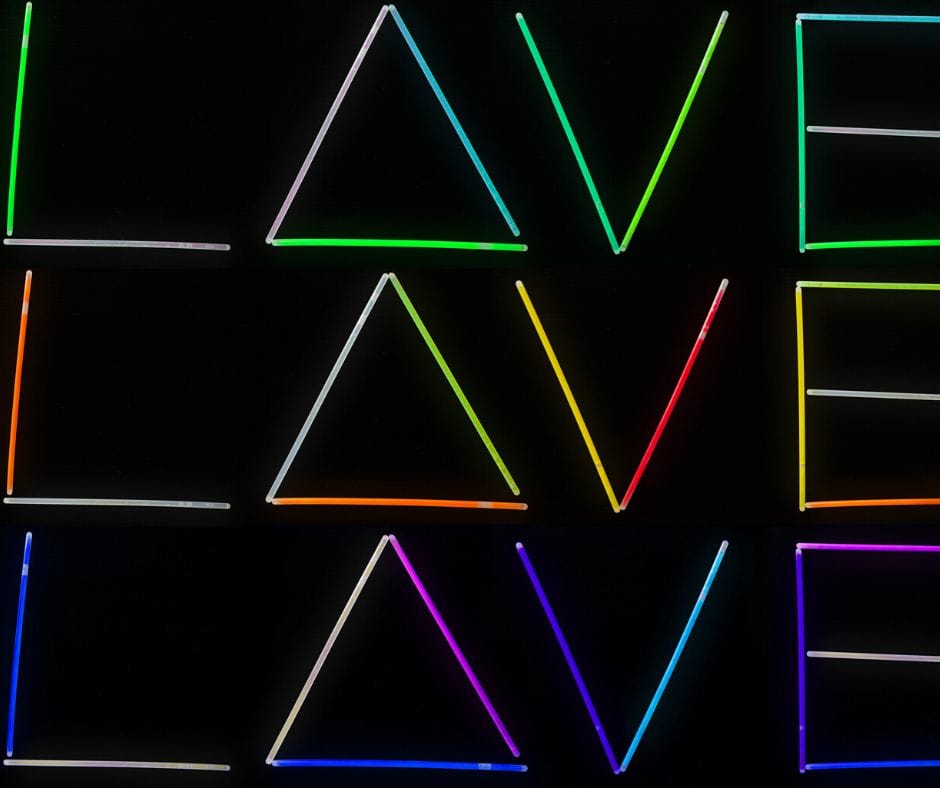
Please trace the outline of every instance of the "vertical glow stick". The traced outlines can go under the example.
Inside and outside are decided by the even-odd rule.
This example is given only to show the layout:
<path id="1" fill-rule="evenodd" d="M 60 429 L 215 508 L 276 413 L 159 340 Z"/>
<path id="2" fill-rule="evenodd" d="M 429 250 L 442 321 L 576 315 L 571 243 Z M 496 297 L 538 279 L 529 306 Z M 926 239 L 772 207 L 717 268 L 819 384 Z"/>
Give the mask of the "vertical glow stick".
<path id="1" fill-rule="evenodd" d="M 627 507 L 652 456 L 691 372 L 728 285 L 728 279 L 723 279 L 714 298 L 701 329 L 661 418 L 635 472 L 628 488 L 620 504 L 620 509 L 623 510 Z"/>
<path id="2" fill-rule="evenodd" d="M 622 241 L 620 245 L 620 252 L 624 251 L 630 242 L 650 199 L 682 128 L 713 54 L 728 17 L 728 12 L 723 10 L 713 33 L 700 66 L 661 156 Z"/>
<path id="3" fill-rule="evenodd" d="M 8 497 L 13 491 L 16 440 L 17 434 L 19 405 L 24 357 L 32 274 L 31 270 L 26 271 L 18 340 L 11 414 L 11 423 L 9 440 L 7 478 L 6 488 Z"/>
<path id="4" fill-rule="evenodd" d="M 802 554 L 802 549 L 798 546 L 795 552 L 796 583 L 797 623 L 798 677 L 798 720 L 799 772 L 804 773 L 806 769 L 806 700 L 805 677 L 805 635 Z"/>
<path id="5" fill-rule="evenodd" d="M 15 190 L 18 160 L 18 154 L 21 126 L 22 106 L 24 93 L 32 6 L 32 2 L 26 2 L 25 10 L 22 41 L 21 45 L 13 131 L 9 182 L 6 231 L 7 236 L 12 235 L 14 223 Z"/>
<path id="6" fill-rule="evenodd" d="M 266 758 L 266 763 L 270 765 L 274 760 L 308 695 L 338 636 L 384 550 L 389 540 L 388 536 L 383 535 L 374 551 L 343 609 L 296 700 L 273 744 Z"/>
<path id="7" fill-rule="evenodd" d="M 415 325 L 470 420 L 513 494 L 518 496 L 520 491 L 513 478 L 446 362 L 414 306 L 394 272 L 388 276 L 400 299 L 413 321 Z"/>
<path id="8" fill-rule="evenodd" d="M 624 772 L 628 767 L 646 729 L 672 675 L 687 642 L 712 585 L 729 543 L 725 539 L 721 544 L 688 620 L 664 674 L 625 756 L 619 771 Z"/>
<path id="9" fill-rule="evenodd" d="M 518 291 L 561 387 L 607 496 L 614 511 L 619 512 L 620 508 L 603 465 L 579 408 L 538 315 L 523 283 L 517 280 L 516 285 Z"/>
<path id="10" fill-rule="evenodd" d="M 508 731 L 452 634 L 406 554 L 395 536 L 389 534 L 389 540 L 398 557 L 457 660 L 513 756 L 518 757 L 520 753 Z"/>
<path id="11" fill-rule="evenodd" d="M 806 194 L 805 111 L 803 61 L 802 26 L 799 16 L 795 22 L 797 83 L 798 161 L 799 195 L 798 200 L 799 224 L 799 249 L 801 253 L 806 251 Z"/>
<path id="12" fill-rule="evenodd" d="M 802 293 L 801 287 L 797 286 L 795 290 L 797 344 L 798 402 L 798 442 L 799 507 L 800 511 L 805 511 L 806 505 L 806 458 L 805 449 L 806 439 L 805 416 L 805 372 L 803 330 L 803 316 Z"/>
<path id="13" fill-rule="evenodd" d="M 13 657 L 9 703 L 6 748 L 6 754 L 9 759 L 13 755 L 16 701 L 22 640 L 22 630 L 25 613 L 25 607 L 32 537 L 31 532 L 27 532 L 25 539 L 24 552 L 21 574 Z"/>

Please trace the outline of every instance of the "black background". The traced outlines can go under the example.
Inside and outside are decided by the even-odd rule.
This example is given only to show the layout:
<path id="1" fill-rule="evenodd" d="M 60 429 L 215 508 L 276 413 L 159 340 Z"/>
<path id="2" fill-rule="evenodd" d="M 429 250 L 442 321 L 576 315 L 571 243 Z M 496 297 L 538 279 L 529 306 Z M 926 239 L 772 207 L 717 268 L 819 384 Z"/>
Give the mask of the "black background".
<path id="1" fill-rule="evenodd" d="M 793 284 L 797 278 L 936 281 L 936 250 L 797 251 L 794 12 L 885 11 L 864 1 L 815 8 L 757 2 L 729 8 L 730 18 L 689 119 L 627 254 L 614 258 L 512 14 L 525 12 L 620 237 L 641 195 L 722 8 L 713 5 L 407 2 L 399 8 L 520 227 L 526 255 L 425 251 L 272 249 L 262 239 L 379 6 L 372 3 L 41 3 L 34 7 L 16 203 L 16 236 L 229 241 L 231 253 L 0 248 L 0 380 L 12 379 L 24 268 L 35 270 L 16 465 L 16 494 L 230 500 L 231 512 L 0 508 L 0 677 L 9 674 L 23 533 L 35 533 L 17 713 L 17 756 L 231 762 L 229 775 L 2 770 L 8 785 L 458 785 L 510 781 L 533 786 L 610 784 L 611 776 L 574 686 L 512 546 L 524 541 L 550 595 L 619 756 L 626 750 L 722 538 L 732 545 L 685 654 L 624 781 L 647 787 L 721 781 L 729 784 L 932 785 L 931 772 L 797 774 L 793 551 L 796 540 L 936 542 L 936 509 L 798 511 Z M 378 537 L 396 532 L 522 750 L 527 775 L 272 770 L 263 759 Z M 270 508 L 263 497 L 378 275 L 396 270 L 523 491 L 527 513 Z M 281 235 L 403 237 L 506 241 L 512 239 L 391 21 L 386 20 L 286 221 Z M 509 761 L 509 756 L 390 550 L 378 566 L 281 753 L 285 756 Z M 282 494 L 511 498 L 390 287 L 373 313 L 282 489 Z M 929 26 L 805 25 L 808 124 L 939 128 L 937 31 Z M 808 240 L 936 236 L 939 150 L 934 140 L 809 138 Z M 808 387 L 940 391 L 933 361 L 940 333 L 934 294 L 805 292 Z M 940 423 L 932 404 L 834 401 L 808 403 L 808 498 L 936 496 Z M 937 672 L 929 666 L 855 664 L 811 666 L 808 746 L 811 760 L 931 758 L 940 754 Z M 813 555 L 806 560 L 809 649 L 935 653 L 936 559 Z M 613 516 L 513 283 L 524 278 L 576 393 L 618 495 L 625 489 L 723 275 L 732 282 L 690 381 L 628 511 Z M 0 107 L 13 107 L 23 6 L 3 4 Z M 907 3 L 903 13 L 940 13 L 935 3 Z M 9 412 L 10 385 L 2 385 L 0 413 Z"/>

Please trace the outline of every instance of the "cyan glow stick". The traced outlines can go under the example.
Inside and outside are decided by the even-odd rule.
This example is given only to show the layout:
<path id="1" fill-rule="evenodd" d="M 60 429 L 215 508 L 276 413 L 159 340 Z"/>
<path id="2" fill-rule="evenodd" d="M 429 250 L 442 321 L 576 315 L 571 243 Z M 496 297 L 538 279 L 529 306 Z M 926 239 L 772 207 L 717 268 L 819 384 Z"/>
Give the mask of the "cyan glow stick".
<path id="1" fill-rule="evenodd" d="M 22 640 L 22 629 L 24 620 L 32 536 L 31 532 L 27 532 L 25 539 L 16 622 L 9 703 L 6 748 L 6 754 L 9 759 L 13 755 L 16 701 Z"/>
<path id="2" fill-rule="evenodd" d="M 338 768 L 378 768 L 476 771 L 527 772 L 527 766 L 519 764 L 485 763 L 444 761 L 404 760 L 364 760 L 342 759 L 295 759 L 287 760 L 279 759 L 270 764 L 276 767 L 315 767 Z"/>
<path id="3" fill-rule="evenodd" d="M 2 243 L 9 246 L 64 247 L 128 248 L 212 251 L 230 251 L 230 244 L 218 243 L 173 241 L 129 240 L 54 239 L 24 238 L 5 238 Z"/>
<path id="4" fill-rule="evenodd" d="M 940 138 L 940 131 L 878 128 L 831 126 L 811 126 L 806 127 L 806 132 L 818 133 L 870 136 L 907 137 L 922 138 Z"/>
<path id="5" fill-rule="evenodd" d="M 3 497 L 3 504 L 51 506 L 86 506 L 121 507 L 169 508 L 227 510 L 231 508 L 230 504 L 226 502 L 192 501 L 177 500 L 119 499 L 93 498 L 26 497 L 14 496 Z"/>
<path id="6" fill-rule="evenodd" d="M 814 763 L 806 764 L 806 771 L 884 768 L 917 768 L 940 767 L 940 760 L 899 760 L 895 761 L 864 761 L 846 762 Z"/>
<path id="7" fill-rule="evenodd" d="M 802 26 L 799 16 L 795 23 L 795 35 L 796 57 L 798 145 L 798 236 L 799 250 L 802 254 L 806 249 L 806 178 L 805 101 Z"/>
<path id="8" fill-rule="evenodd" d="M 7 766 L 20 767 L 48 767 L 81 768 L 138 769 L 159 770 L 229 772 L 231 767 L 227 764 L 150 761 L 89 760 L 47 759 L 5 759 L 3 763 Z"/>
<path id="9" fill-rule="evenodd" d="M 896 654 L 837 651 L 811 651 L 806 651 L 806 656 L 812 658 L 839 659 L 862 661 L 877 661 L 927 663 L 940 663 L 940 656 L 926 655 Z"/>
<path id="10" fill-rule="evenodd" d="M 940 401 L 940 394 L 901 392 L 854 390 L 828 389 L 806 389 L 806 395 L 811 396 L 846 398 L 883 399 L 929 401 Z"/>
<path id="11" fill-rule="evenodd" d="M 869 14 L 836 14 L 814 13 L 797 13 L 797 20 L 814 21 L 855 22 L 894 23 L 940 23 L 940 16 L 916 16 Z"/>

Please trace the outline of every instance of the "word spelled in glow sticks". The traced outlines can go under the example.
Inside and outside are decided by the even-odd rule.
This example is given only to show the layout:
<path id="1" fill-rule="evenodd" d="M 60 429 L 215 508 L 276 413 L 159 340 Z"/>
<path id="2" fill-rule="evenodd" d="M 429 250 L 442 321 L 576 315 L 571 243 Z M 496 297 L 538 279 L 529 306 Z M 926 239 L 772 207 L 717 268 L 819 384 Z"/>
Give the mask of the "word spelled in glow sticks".
<path id="1" fill-rule="evenodd" d="M 32 277 L 32 271 L 27 270 L 25 277 L 18 341 L 11 412 L 11 422 L 9 440 L 6 490 L 9 497 L 13 492 L 16 440 L 17 435 L 19 408 L 26 337 Z"/>

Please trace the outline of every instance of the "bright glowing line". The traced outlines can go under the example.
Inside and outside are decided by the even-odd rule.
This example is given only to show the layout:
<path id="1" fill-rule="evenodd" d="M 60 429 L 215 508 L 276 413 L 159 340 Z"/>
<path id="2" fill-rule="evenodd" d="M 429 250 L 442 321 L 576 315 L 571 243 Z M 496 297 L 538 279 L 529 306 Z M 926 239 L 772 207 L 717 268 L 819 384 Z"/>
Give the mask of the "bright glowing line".
<path id="1" fill-rule="evenodd" d="M 728 285 L 728 279 L 723 279 L 720 284 L 703 324 L 663 413 L 625 493 L 620 503 L 619 509 L 623 510 L 627 507 L 641 479 L 675 407 L 686 383 L 722 300 L 725 291 Z"/>
<path id="2" fill-rule="evenodd" d="M 8 454 L 8 462 L 6 486 L 7 495 L 12 495 L 14 478 L 15 454 L 22 376 L 31 288 L 32 272 L 28 270 L 25 277 L 15 369 Z"/>
<path id="3" fill-rule="evenodd" d="M 379 506 L 478 509 L 511 510 L 523 511 L 528 509 L 527 503 L 439 499 L 389 498 L 337 497 L 295 497 L 281 498 L 272 498 L 269 502 L 275 505 L 290 506 Z"/>
<path id="4" fill-rule="evenodd" d="M 802 26 L 798 15 L 795 25 L 796 61 L 797 75 L 797 107 L 798 139 L 798 206 L 799 250 L 802 254 L 806 248 L 806 177 L 805 100 L 803 54 Z"/>
<path id="5" fill-rule="evenodd" d="M 804 512 L 806 505 L 806 432 L 805 367 L 804 344 L 802 288 L 798 284 L 795 291 L 797 355 L 798 417 L 798 466 L 799 510 Z"/>
<path id="6" fill-rule="evenodd" d="M 12 235 L 14 223 L 15 192 L 21 124 L 23 98 L 24 94 L 32 6 L 32 2 L 27 2 L 25 8 L 23 32 L 20 55 L 12 143 L 9 181 L 6 235 Z"/>
<path id="7" fill-rule="evenodd" d="M 856 22 L 901 23 L 940 23 L 940 16 L 914 16 L 867 14 L 835 14 L 813 13 L 797 13 L 797 20 L 817 21 Z"/>
<path id="8" fill-rule="evenodd" d="M 272 243 L 287 213 L 290 208 L 303 181 L 351 85 L 388 11 L 388 6 L 383 4 L 344 80 L 287 194 L 266 237 L 266 243 Z"/>
<path id="9" fill-rule="evenodd" d="M 564 131 L 596 209 L 603 228 L 614 254 L 620 254 L 620 249 L 607 214 L 575 135 L 534 39 L 522 14 L 516 12 L 516 19 L 535 64 Z"/>
<path id="10" fill-rule="evenodd" d="M 843 500 L 809 501 L 804 504 L 807 509 L 860 507 L 918 506 L 935 506 L 940 505 L 940 498 L 899 498 L 897 499 L 855 499 Z"/>
<path id="11" fill-rule="evenodd" d="M 519 236 L 519 230 L 488 173 L 429 67 L 404 21 L 394 5 L 390 5 L 388 8 L 406 43 L 416 60 L 439 102 L 446 114 L 470 158 L 489 192 L 514 236 Z"/>
<path id="12" fill-rule="evenodd" d="M 840 659 L 866 661 L 879 661 L 925 663 L 940 663 L 940 656 L 924 655 L 895 654 L 857 652 L 830 651 L 807 651 L 805 656 L 813 658 Z"/>
<path id="13" fill-rule="evenodd" d="M 276 476 L 266 496 L 266 502 L 272 502 L 322 406 L 373 308 L 382 292 L 389 277 L 383 273 L 351 331 L 331 370 Z"/>
<path id="14" fill-rule="evenodd" d="M 850 398 L 879 399 L 929 401 L 940 401 L 940 394 L 900 392 L 876 391 L 828 389 L 807 389 L 806 394 L 810 396 Z"/>
<path id="15" fill-rule="evenodd" d="M 714 580 L 728 546 L 728 542 L 724 540 L 721 544 L 688 620 L 662 678 L 646 711 L 620 767 L 621 773 L 627 769 L 644 734 L 679 660 Z"/>
<path id="16" fill-rule="evenodd" d="M 917 545 L 883 544 L 841 543 L 797 543 L 797 549 L 803 550 L 839 551 L 884 552 L 940 552 L 940 545 Z"/>
<path id="17" fill-rule="evenodd" d="M 927 138 L 940 138 L 940 131 L 878 128 L 831 126 L 810 126 L 806 127 L 806 132 L 817 133 L 875 136 Z"/>
<path id="18" fill-rule="evenodd" d="M 13 756 L 16 702 L 22 640 L 22 629 L 24 620 L 32 536 L 31 532 L 27 532 L 25 539 L 23 560 L 22 565 L 15 632 L 13 661 L 12 665 L 7 730 L 6 753 L 8 758 Z"/>
<path id="19" fill-rule="evenodd" d="M 388 536 L 382 535 L 373 553 L 354 588 L 302 688 L 278 734 L 266 758 L 266 764 L 280 765 L 274 760 L 308 695 L 347 619 L 385 548 L 389 540 Z"/>
<path id="20" fill-rule="evenodd" d="M 873 240 L 851 241 L 823 242 L 806 243 L 806 249 L 811 250 L 865 248 L 888 248 L 911 247 L 933 247 L 940 246 L 940 239 L 915 239 L 913 240 Z"/>
<path id="21" fill-rule="evenodd" d="M 45 759 L 5 759 L 3 763 L 7 766 L 22 767 L 54 767 L 77 768 L 113 768 L 164 770 L 208 771 L 226 772 L 231 770 L 228 764 L 148 761 L 89 760 Z"/>
<path id="22" fill-rule="evenodd" d="M 806 765 L 806 770 L 810 771 L 823 770 L 837 770 L 871 768 L 913 768 L 940 767 L 940 760 L 900 760 L 898 761 L 862 761 L 846 762 L 814 763 Z"/>
<path id="23" fill-rule="evenodd" d="M 722 11 L 703 58 L 681 110 L 656 167 L 630 223 L 626 233 L 620 245 L 620 252 L 624 251 L 630 242 L 650 199 L 682 128 L 713 54 L 728 17 L 728 11 Z"/>
<path id="24" fill-rule="evenodd" d="M 484 242 L 429 240 L 394 239 L 340 238 L 280 238 L 269 242 L 276 247 L 354 247 L 387 248 L 442 249 L 494 251 L 526 252 L 528 248 L 527 244 Z"/>
<path id="25" fill-rule="evenodd" d="M 522 543 L 516 543 L 516 549 L 562 652 L 571 673 L 612 770 L 616 775 L 621 770 L 583 678 L 542 585 Z"/>
<path id="26" fill-rule="evenodd" d="M 806 692 L 805 669 L 805 633 L 804 600 L 802 559 L 802 546 L 798 544 L 795 554 L 796 588 L 797 629 L 798 673 L 798 747 L 799 769 L 800 773 L 804 773 L 806 769 Z"/>
<path id="27" fill-rule="evenodd" d="M 219 251 L 227 251 L 231 248 L 229 244 L 218 243 L 170 241 L 132 240 L 49 239 L 27 238 L 7 238 L 3 240 L 4 245 L 13 246 L 60 247 L 131 248 L 165 249 L 178 250 Z"/>
<path id="28" fill-rule="evenodd" d="M 467 762 L 410 760 L 371 760 L 327 759 L 292 759 L 272 761 L 271 765 L 277 767 L 380 768 L 478 771 L 527 772 L 527 766 L 518 764 L 483 763 Z"/>
<path id="29" fill-rule="evenodd" d="M 449 367 L 443 357 L 414 306 L 394 272 L 388 276 L 400 299 L 456 396 L 510 489 L 514 495 L 519 495 L 519 489 L 510 473 Z M 395 14 L 393 5 L 390 10 Z"/>
<path id="30" fill-rule="evenodd" d="M 123 499 L 97 498 L 24 497 L 15 497 L 9 496 L 3 498 L 4 504 L 62 506 L 85 506 L 170 508 L 227 510 L 231 508 L 230 504 L 226 502 L 175 500 Z"/>
<path id="31" fill-rule="evenodd" d="M 806 288 L 831 289 L 891 290 L 912 291 L 940 291 L 940 283 L 899 283 L 877 282 L 848 282 L 826 281 L 797 281 L 797 287 Z"/>
<path id="32" fill-rule="evenodd" d="M 460 665 L 513 756 L 519 758 L 519 751 L 508 731 L 464 655 L 421 580 L 397 539 L 394 535 L 389 535 L 389 540 L 395 552 Z"/>
<path id="33" fill-rule="evenodd" d="M 599 477 L 602 485 L 614 512 L 619 512 L 620 508 L 603 465 L 586 424 L 548 337 L 524 285 L 521 281 L 517 281 L 516 286 L 523 303 L 558 380 Z"/>

